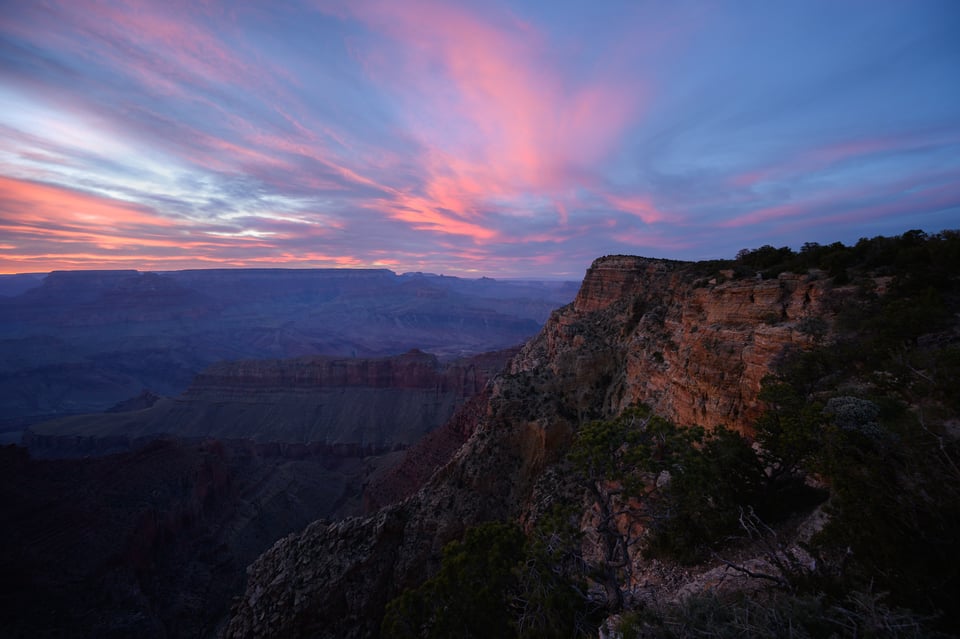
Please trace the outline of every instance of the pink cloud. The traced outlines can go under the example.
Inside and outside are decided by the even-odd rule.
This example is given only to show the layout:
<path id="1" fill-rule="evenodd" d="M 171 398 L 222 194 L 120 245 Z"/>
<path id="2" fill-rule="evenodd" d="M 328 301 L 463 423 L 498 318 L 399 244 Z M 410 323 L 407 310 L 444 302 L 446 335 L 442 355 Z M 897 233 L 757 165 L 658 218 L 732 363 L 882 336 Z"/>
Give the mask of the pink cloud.
<path id="1" fill-rule="evenodd" d="M 196 95 L 186 93 L 190 83 L 230 85 L 254 80 L 259 82 L 270 78 L 265 73 L 246 63 L 209 30 L 203 27 L 199 5 L 191 3 L 178 4 L 128 0 L 116 4 L 70 2 L 65 5 L 86 32 L 96 34 L 107 46 L 97 47 L 97 56 L 110 55 L 115 66 L 124 69 L 155 90 L 198 99 Z M 229 31 L 232 22 L 221 15 L 217 22 L 219 32 Z M 86 49 L 81 41 L 74 44 L 85 54 Z"/>
<path id="2" fill-rule="evenodd" d="M 371 29 L 388 37 L 398 49 L 387 54 L 380 51 L 358 53 L 374 80 L 398 94 L 410 115 L 409 127 L 425 151 L 419 159 L 425 173 L 424 197 L 435 212 L 423 216 L 436 222 L 437 210 L 450 211 L 462 218 L 475 220 L 490 203 L 534 193 L 548 196 L 562 204 L 577 187 L 589 186 L 570 179 L 582 173 L 578 167 L 600 163 L 614 148 L 641 104 L 638 84 L 615 80 L 612 74 L 596 74 L 582 83 L 564 75 L 542 35 L 512 16 L 491 16 L 446 3 L 421 0 L 403 4 L 376 0 L 336 6 L 333 12 L 358 19 Z"/>
<path id="3" fill-rule="evenodd" d="M 818 205 L 826 201 L 821 199 L 817 201 L 810 200 L 761 208 L 746 214 L 721 221 L 718 226 L 726 228 L 737 228 L 805 215 L 816 209 Z"/>
<path id="4" fill-rule="evenodd" d="M 201 265 L 244 266 L 259 264 L 308 266 L 369 266 L 372 260 L 347 254 L 285 248 L 283 242 L 323 231 L 297 229 L 297 234 L 289 223 L 284 233 L 271 231 L 268 238 L 217 231 L 212 228 L 167 219 L 140 205 L 83 192 L 29 181 L 0 177 L 0 233 L 6 240 L 0 247 L 0 272 L 6 273 L 84 268 L 116 268 L 119 264 L 144 269 L 194 268 Z M 391 261 L 377 259 L 375 263 L 386 265 Z M 285 228 L 281 221 L 276 228 Z"/>
<path id="5" fill-rule="evenodd" d="M 333 13 L 363 23 L 378 38 L 352 43 L 373 80 L 395 98 L 396 116 L 404 128 L 389 135 L 403 141 L 403 153 L 384 145 L 367 145 L 316 115 L 301 93 L 286 91 L 303 85 L 295 79 L 278 83 L 268 75 L 274 71 L 235 46 L 245 41 L 228 14 L 213 32 L 206 7 L 191 4 L 171 6 L 133 0 L 89 6 L 82 2 L 60 6 L 61 28 L 43 29 L 41 18 L 17 23 L 31 28 L 28 39 L 40 46 L 72 53 L 112 70 L 158 101 L 133 101 L 131 118 L 117 118 L 92 127 L 117 137 L 177 156 L 187 171 L 200 167 L 211 185 L 234 176 L 250 176 L 267 191 L 302 199 L 319 192 L 329 211 L 316 210 L 326 223 L 341 219 L 349 226 L 351 209 L 370 220 L 383 215 L 413 231 L 477 246 L 529 241 L 567 242 L 571 234 L 526 221 L 546 217 L 559 228 L 583 220 L 583 202 L 609 201 L 610 207 L 653 224 L 664 217 L 645 196 L 618 195 L 606 200 L 604 182 L 595 172 L 615 150 L 642 104 L 642 82 L 622 82 L 622 69 L 604 69 L 576 79 L 561 63 L 575 54 L 555 47 L 545 36 L 512 15 L 424 0 L 401 4 L 376 0 L 346 4 Z M 265 107 L 274 117 L 263 121 L 223 101 L 219 87 L 257 89 L 250 96 L 271 96 Z M 288 238 L 281 232 L 238 234 L 231 221 L 216 235 L 204 237 L 214 246 L 229 241 L 255 245 L 265 250 Z M 81 96 L 58 96 L 59 107 L 73 105 L 87 122 L 94 106 Z M 164 107 L 168 104 L 200 112 L 203 118 L 176 118 Z M 56 229 L 86 240 L 98 235 L 78 225 Z M 162 183 L 142 201 L 164 201 Z M 120 250 L 119 239 L 100 237 L 100 246 Z M 525 222 L 506 231 L 505 223 L 521 217 Z M 167 242 L 152 230 L 155 243 Z M 105 183 L 98 174 L 89 183 Z"/>
<path id="6" fill-rule="evenodd" d="M 920 186 L 905 194 L 880 202 L 851 207 L 843 212 L 819 217 L 818 223 L 829 225 L 861 221 L 872 221 L 898 216 L 922 216 L 926 214 L 951 209 L 960 209 L 960 184 L 949 183 L 937 185 Z"/>
<path id="7" fill-rule="evenodd" d="M 445 212 L 437 207 L 435 201 L 397 191 L 394 191 L 392 199 L 377 200 L 366 206 L 375 210 L 386 211 L 392 218 L 407 223 L 414 229 L 450 235 L 467 236 L 478 242 L 488 241 L 498 237 L 498 231 L 465 220 L 454 214 Z"/>
<path id="8" fill-rule="evenodd" d="M 610 205 L 616 210 L 628 213 L 637 217 L 647 224 L 651 224 L 665 220 L 667 215 L 657 209 L 649 196 L 619 196 L 608 194 L 604 197 Z"/>
<path id="9" fill-rule="evenodd" d="M 190 5 L 178 7 L 174 13 L 164 12 L 165 4 L 133 1 L 108 3 L 77 1 L 53 2 L 51 6 L 24 8 L 33 15 L 31 20 L 0 19 L 3 30 L 27 39 L 50 49 L 71 52 L 79 58 L 106 61 L 115 69 L 138 80 L 145 86 L 165 94 L 186 95 L 183 81 L 229 83 L 253 73 L 253 69 L 239 61 L 219 40 L 192 20 L 184 19 L 183 12 L 196 13 Z"/>
<path id="10" fill-rule="evenodd" d="M 666 256 L 665 251 L 680 251 L 692 248 L 697 244 L 694 240 L 681 236 L 672 236 L 659 232 L 655 232 L 644 229 L 631 228 L 616 231 L 616 240 L 632 247 L 641 248 L 656 256 Z"/>
<path id="11" fill-rule="evenodd" d="M 12 269 L 15 255 L 39 250 L 37 257 L 40 261 L 49 260 L 54 256 L 72 256 L 73 263 L 99 251 L 98 264 L 108 263 L 112 260 L 132 261 L 160 248 L 181 257 L 188 255 L 203 259 L 204 254 L 233 243 L 189 227 L 157 215 L 145 207 L 131 203 L 64 188 L 0 176 L 0 231 L 8 241 L 8 254 L 2 255 L 4 269 Z"/>
<path id="12" fill-rule="evenodd" d="M 40 226 L 51 223 L 69 226 L 93 227 L 102 230 L 134 227 L 168 229 L 174 225 L 170 220 L 156 215 L 139 206 L 68 189 L 0 176 L 0 200 L 3 204 L 2 210 L 14 216 L 5 216 L 2 223 L 26 226 Z"/>

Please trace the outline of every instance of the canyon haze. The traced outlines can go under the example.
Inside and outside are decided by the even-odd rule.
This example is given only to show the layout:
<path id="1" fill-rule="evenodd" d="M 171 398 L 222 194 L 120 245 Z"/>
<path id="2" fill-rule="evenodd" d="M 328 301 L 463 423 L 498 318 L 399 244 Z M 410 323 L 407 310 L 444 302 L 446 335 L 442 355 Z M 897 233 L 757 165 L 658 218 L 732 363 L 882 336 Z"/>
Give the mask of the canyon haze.
<path id="1" fill-rule="evenodd" d="M 552 310 L 570 301 L 576 293 L 577 282 L 468 279 L 421 273 L 398 274 L 382 269 L 322 269 L 316 270 L 238 269 L 163 272 L 113 271 L 78 271 L 0 276 L 0 429 L 12 443 L 26 425 L 62 416 L 104 411 L 147 390 L 159 396 L 175 396 L 186 390 L 196 375 L 215 362 L 249 359 L 292 358 L 316 355 L 369 358 L 400 354 L 417 348 L 445 360 L 519 345 L 537 332 Z"/>

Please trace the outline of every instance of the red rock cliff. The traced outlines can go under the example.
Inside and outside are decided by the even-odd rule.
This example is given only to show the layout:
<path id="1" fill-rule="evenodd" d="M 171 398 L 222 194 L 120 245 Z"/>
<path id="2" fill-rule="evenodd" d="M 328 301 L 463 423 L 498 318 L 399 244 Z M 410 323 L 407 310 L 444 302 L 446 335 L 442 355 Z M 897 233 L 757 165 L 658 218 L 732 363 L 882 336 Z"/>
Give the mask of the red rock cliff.
<path id="1" fill-rule="evenodd" d="M 532 340 L 512 363 L 512 372 L 531 371 L 546 365 L 555 376 L 571 378 L 562 391 L 578 396 L 577 407 L 611 415 L 636 402 L 648 403 L 658 413 L 681 424 L 711 427 L 723 424 L 745 431 L 760 412 L 757 396 L 762 378 L 770 373 L 773 362 L 789 348 L 807 348 L 812 338 L 801 330 L 805 319 L 824 315 L 825 281 L 814 276 L 785 274 L 774 280 L 697 277 L 690 264 L 625 256 L 598 258 L 588 271 L 576 301 L 551 317 L 538 339 Z M 583 397 L 586 388 L 602 391 L 602 397 Z M 604 389 L 596 389 L 598 375 Z"/>

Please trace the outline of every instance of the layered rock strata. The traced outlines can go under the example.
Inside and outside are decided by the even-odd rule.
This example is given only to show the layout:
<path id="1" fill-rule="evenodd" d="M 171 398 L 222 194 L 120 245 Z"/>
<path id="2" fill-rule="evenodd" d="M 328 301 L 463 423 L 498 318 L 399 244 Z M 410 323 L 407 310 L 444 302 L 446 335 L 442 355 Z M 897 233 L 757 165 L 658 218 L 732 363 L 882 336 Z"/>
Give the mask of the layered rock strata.
<path id="1" fill-rule="evenodd" d="M 534 335 L 554 308 L 573 299 L 577 286 L 571 282 L 473 280 L 419 273 L 398 274 L 382 269 L 214 269 L 155 273 L 131 271 L 62 271 L 45 275 L 0 277 L 0 431 L 15 431 L 45 420 L 105 410 L 147 388 L 164 396 L 177 396 L 210 364 L 225 360 L 282 359 L 321 354 L 344 358 L 381 357 L 420 347 L 446 360 L 518 345 Z"/>
<path id="2" fill-rule="evenodd" d="M 513 374 L 546 368 L 553 377 L 578 377 L 588 384 L 604 386 L 599 406 L 595 406 L 596 392 L 586 392 L 578 410 L 612 415 L 637 402 L 649 404 L 657 413 L 682 425 L 698 424 L 708 428 L 723 425 L 746 431 L 759 414 L 758 394 L 762 378 L 770 373 L 771 364 L 787 350 L 811 346 L 814 337 L 805 328 L 808 319 L 823 318 L 828 282 L 814 274 L 801 275 L 786 273 L 769 280 L 698 276 L 690 264 L 622 256 L 598 259 L 587 272 L 583 285 L 572 305 L 555 314 L 542 331 L 510 364 Z"/>
<path id="3" fill-rule="evenodd" d="M 372 359 L 308 357 L 286 360 L 254 360 L 216 364 L 204 371 L 181 397 L 158 400 L 145 409 L 65 418 L 32 426 L 23 437 L 33 455 L 52 457 L 105 454 L 133 449 L 155 438 L 245 440 L 280 449 L 279 453 L 292 457 L 328 452 L 342 456 L 354 451 L 359 457 L 405 448 L 445 423 L 459 406 L 485 386 L 489 378 L 501 369 L 516 349 L 479 355 L 442 364 L 436 356 L 415 350 L 399 356 Z"/>

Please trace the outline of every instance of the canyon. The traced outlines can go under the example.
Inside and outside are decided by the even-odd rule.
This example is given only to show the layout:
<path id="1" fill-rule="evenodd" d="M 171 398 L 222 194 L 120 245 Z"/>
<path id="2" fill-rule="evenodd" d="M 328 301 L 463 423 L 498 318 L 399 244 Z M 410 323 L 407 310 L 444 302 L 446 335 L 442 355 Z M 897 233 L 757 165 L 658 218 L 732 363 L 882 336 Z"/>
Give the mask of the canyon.
<path id="1" fill-rule="evenodd" d="M 762 424 L 772 404 L 760 398 L 786 362 L 807 362 L 803 384 L 821 389 L 813 410 L 822 427 L 848 429 L 860 444 L 886 450 L 892 442 L 909 443 L 901 434 L 881 438 L 873 421 L 883 402 L 893 428 L 912 428 L 908 413 L 918 408 L 923 429 L 914 456 L 939 470 L 913 492 L 942 494 L 947 515 L 930 514 L 934 564 L 950 579 L 935 532 L 952 529 L 944 522 L 959 495 L 941 480 L 954 472 L 956 398 L 950 391 L 960 370 L 960 294 L 955 233 L 930 237 L 930 254 L 950 259 L 917 259 L 916 235 L 863 241 L 854 249 L 811 246 L 788 265 L 756 262 L 768 247 L 733 261 L 687 262 L 618 255 L 595 259 L 572 300 L 549 313 L 539 333 L 517 348 L 457 356 L 414 350 L 374 356 L 300 354 L 291 358 L 242 358 L 205 365 L 179 394 L 164 397 L 144 391 L 97 415 L 72 415 L 28 425 L 25 438 L 33 458 L 19 447 L 0 448 L 0 501 L 17 524 L 0 529 L 0 567 L 18 590 L 3 624 L 22 636 L 59 636 L 38 621 L 49 603 L 56 627 L 83 628 L 77 636 L 210 637 L 378 637 L 388 602 L 439 574 L 446 547 L 483 523 L 510 522 L 531 536 L 555 505 L 578 494 L 568 455 L 586 426 L 608 422 L 639 405 L 679 426 L 742 434 L 746 451 L 762 452 Z M 698 566 L 669 565 L 634 553 L 634 578 L 646 595 L 676 602 L 702 593 L 752 591 L 757 580 L 719 560 Z M 833 489 L 811 474 L 810 499 L 783 524 L 793 543 L 809 541 L 838 511 L 817 507 Z M 772 565 L 747 546 L 736 549 L 736 568 L 765 571 Z M 864 408 L 867 421 L 844 422 L 824 407 Z M 588 539 L 594 515 L 585 507 L 578 524 Z M 643 480 L 660 488 L 678 479 L 655 473 Z M 907 465 L 909 482 L 894 489 L 908 492 L 919 474 Z M 858 268 L 830 266 L 838 254 Z M 881 514 L 893 504 L 888 495 L 877 505 Z M 892 365 L 900 376 L 895 381 L 882 367 Z"/>
<path id="2" fill-rule="evenodd" d="M 0 438 L 14 443 L 25 426 L 64 416 L 104 411 L 147 390 L 164 397 L 179 396 L 202 370 L 217 362 L 256 359 L 285 359 L 317 355 L 348 358 L 386 357 L 418 348 L 446 360 L 516 346 L 534 335 L 553 309 L 570 301 L 576 291 L 576 282 L 468 279 L 423 273 L 398 274 L 385 269 L 217 269 L 211 270 L 155 272 L 123 271 L 77 271 L 0 277 Z"/>
<path id="3" fill-rule="evenodd" d="M 817 338 L 804 329 L 809 318 L 831 321 L 830 299 L 844 294 L 815 272 L 763 280 L 757 277 L 737 278 L 695 264 L 611 255 L 593 262 L 574 301 L 553 313 L 538 336 L 525 345 L 500 376 L 495 377 L 463 443 L 417 492 L 366 517 L 314 522 L 304 530 L 280 540 L 250 567 L 246 592 L 236 604 L 224 637 L 377 637 L 386 602 L 436 572 L 445 543 L 460 538 L 469 526 L 496 520 L 530 521 L 548 500 L 557 480 L 547 470 L 561 458 L 577 427 L 588 420 L 613 416 L 632 403 L 643 402 L 678 424 L 725 425 L 746 432 L 760 409 L 759 382 L 787 350 L 807 348 Z"/>
<path id="4" fill-rule="evenodd" d="M 563 282 L 471 280 L 417 273 L 400 276 L 386 270 L 237 270 L 148 273 L 129 271 L 68 272 L 0 277 L 0 427 L 4 441 L 26 445 L 0 447 L 0 503 L 5 523 L 0 528 L 0 571 L 4 574 L 2 627 L 13 636 L 75 636 L 208 637 L 216 634 L 245 579 L 245 567 L 277 539 L 322 518 L 337 519 L 364 512 L 370 503 L 397 499 L 422 481 L 425 464 L 391 474 L 406 449 L 443 428 L 539 327 L 552 308 L 570 300 L 576 290 Z"/>
<path id="5" fill-rule="evenodd" d="M 8 609 L 14 616 L 0 621 L 17 636 L 56 636 L 61 628 L 77 628 L 77 636 L 213 636 L 223 622 L 231 598 L 244 586 L 244 568 L 277 539 L 320 519 L 338 519 L 366 511 L 372 499 L 399 500 L 404 485 L 419 484 L 418 476 L 397 481 L 392 470 L 406 448 L 437 432 L 499 372 L 517 348 L 442 362 L 435 356 L 417 350 L 391 357 L 365 359 L 312 356 L 287 360 L 249 360 L 211 364 L 178 398 L 162 398 L 147 393 L 104 413 L 73 416 L 29 426 L 22 447 L 0 447 L 0 504 L 9 523 L 0 535 L 0 566 L 16 596 Z"/>

